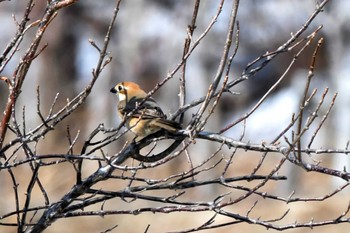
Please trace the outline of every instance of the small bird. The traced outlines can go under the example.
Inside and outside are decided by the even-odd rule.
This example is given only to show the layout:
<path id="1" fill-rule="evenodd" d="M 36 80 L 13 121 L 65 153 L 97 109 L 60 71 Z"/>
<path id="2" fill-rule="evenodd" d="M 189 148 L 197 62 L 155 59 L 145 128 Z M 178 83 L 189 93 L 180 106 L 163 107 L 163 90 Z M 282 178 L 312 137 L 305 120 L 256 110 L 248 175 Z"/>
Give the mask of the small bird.
<path id="1" fill-rule="evenodd" d="M 160 130 L 164 130 L 168 132 L 175 132 L 181 129 L 180 125 L 176 122 L 168 119 L 159 106 L 153 98 L 149 97 L 145 100 L 147 93 L 139 87 L 139 85 L 133 82 L 120 82 L 114 87 L 109 91 L 116 94 L 119 100 L 118 105 L 118 115 L 123 121 L 125 117 L 129 117 L 126 120 L 126 127 L 129 129 L 139 137 L 145 137 L 156 132 Z M 132 116 L 127 116 L 127 115 L 132 112 Z"/>

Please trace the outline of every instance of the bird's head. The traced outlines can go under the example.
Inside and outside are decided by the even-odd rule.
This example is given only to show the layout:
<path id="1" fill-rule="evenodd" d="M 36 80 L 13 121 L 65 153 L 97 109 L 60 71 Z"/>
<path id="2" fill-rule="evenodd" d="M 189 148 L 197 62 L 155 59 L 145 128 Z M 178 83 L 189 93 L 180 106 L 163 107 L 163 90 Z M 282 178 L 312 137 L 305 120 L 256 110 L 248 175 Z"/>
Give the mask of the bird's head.
<path id="1" fill-rule="evenodd" d="M 127 101 L 134 97 L 139 98 L 145 98 L 147 95 L 147 93 L 140 88 L 139 85 L 133 82 L 120 82 L 110 90 L 110 91 L 118 96 L 119 101 Z"/>

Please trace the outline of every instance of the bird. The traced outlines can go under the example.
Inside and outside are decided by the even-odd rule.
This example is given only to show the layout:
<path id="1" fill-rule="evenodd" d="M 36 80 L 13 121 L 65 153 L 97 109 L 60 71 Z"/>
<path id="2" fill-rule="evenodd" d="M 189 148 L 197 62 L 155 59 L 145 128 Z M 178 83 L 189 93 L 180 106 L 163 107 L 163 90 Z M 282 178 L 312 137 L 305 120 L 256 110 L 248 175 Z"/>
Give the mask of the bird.
<path id="1" fill-rule="evenodd" d="M 117 106 L 118 110 L 118 114 L 121 120 L 125 120 L 125 126 L 129 129 L 138 137 L 144 138 L 149 135 L 157 132 L 163 130 L 166 132 L 174 133 L 181 129 L 180 124 L 175 121 L 167 119 L 167 117 L 157 103 L 152 97 L 148 97 L 146 92 L 137 84 L 133 82 L 126 81 L 124 82 L 120 82 L 109 91 L 117 95 L 119 101 Z M 131 116 L 128 115 L 131 113 Z"/>

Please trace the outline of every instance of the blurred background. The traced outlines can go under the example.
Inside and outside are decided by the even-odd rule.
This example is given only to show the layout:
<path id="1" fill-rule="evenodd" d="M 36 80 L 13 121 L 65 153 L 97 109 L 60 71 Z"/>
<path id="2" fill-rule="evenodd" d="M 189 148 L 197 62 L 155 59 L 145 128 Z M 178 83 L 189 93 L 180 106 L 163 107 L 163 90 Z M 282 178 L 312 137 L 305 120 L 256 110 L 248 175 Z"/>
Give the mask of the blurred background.
<path id="1" fill-rule="evenodd" d="M 108 128 L 116 127 L 119 122 L 116 112 L 116 97 L 109 92 L 110 88 L 120 81 L 135 81 L 147 91 L 152 90 L 181 60 L 187 25 L 191 22 L 194 1 L 181 0 L 122 1 L 108 51 L 113 59 L 102 73 L 86 103 L 74 114 L 63 122 L 38 145 L 38 154 L 55 153 L 66 153 L 68 146 L 66 134 L 68 124 L 72 134 L 80 133 L 76 151 L 80 151 L 81 142 L 102 122 Z M 85 0 L 59 12 L 41 43 L 49 45 L 32 64 L 17 105 L 18 118 L 21 119 L 21 110 L 25 105 L 27 129 L 33 128 L 40 122 L 36 112 L 36 89 L 40 86 L 42 112 L 47 114 L 57 92 L 59 95 L 57 109 L 82 90 L 92 77 L 92 72 L 99 58 L 98 51 L 87 41 L 91 39 L 102 48 L 105 33 L 113 13 L 115 1 L 103 1 Z M 330 92 L 325 100 L 328 106 L 334 93 L 338 93 L 336 104 L 327 122 L 313 144 L 313 148 L 345 148 L 350 135 L 350 65 L 350 2 L 346 0 L 329 1 L 322 13 L 314 20 L 304 37 L 323 24 L 320 35 L 325 39 L 316 63 L 315 77 L 310 88 L 317 88 L 319 97 L 327 86 Z M 232 66 L 231 80 L 238 78 L 248 63 L 266 52 L 275 50 L 290 38 L 291 33 L 298 31 L 315 9 L 317 1 L 313 0 L 298 1 L 292 0 L 247 0 L 239 2 L 238 19 L 240 23 L 240 45 Z M 279 87 L 247 121 L 244 140 L 254 143 L 269 142 L 290 122 L 292 113 L 297 112 L 312 54 L 318 38 L 302 55 Z M 209 214 L 182 214 L 166 215 L 116 216 L 76 219 L 58 220 L 47 232 L 67 232 L 100 232 L 116 223 L 120 226 L 114 232 L 142 232 L 151 223 L 150 232 L 185 229 L 209 219 Z M 239 95 L 225 96 L 205 130 L 217 131 L 244 115 L 266 92 L 283 73 L 295 54 L 290 53 L 280 56 L 255 76 L 233 88 Z M 225 1 L 223 10 L 213 28 L 189 59 L 187 65 L 187 103 L 205 94 L 219 64 L 226 36 L 232 1 Z M 283 171 L 292 178 L 285 185 L 267 188 L 286 196 L 293 190 L 297 190 L 298 194 L 309 196 L 323 196 L 342 183 L 341 181 L 303 172 L 300 168 L 286 166 Z M 310 204 L 307 208 L 299 203 L 295 205 L 290 220 L 310 221 L 311 217 L 320 220 L 335 217 L 343 211 L 349 200 L 348 196 L 339 195 L 332 200 L 314 207 Z M 16 20 L 21 20 L 27 1 L 0 2 L 0 52 L 4 49 L 16 32 Z M 49 168 L 43 172 L 52 201 L 56 200 L 69 190 L 75 179 L 68 179 L 74 172 L 71 166 L 64 165 L 55 169 Z M 180 72 L 173 79 L 166 83 L 154 96 L 167 114 L 174 113 L 178 107 L 178 88 Z M 216 13 L 219 1 L 203 0 L 200 6 L 194 40 L 200 36 Z M 237 158 L 232 175 L 249 174 L 259 158 L 259 154 L 243 152 Z M 18 51 L 1 75 L 11 77 L 19 60 L 31 42 L 36 29 L 30 29 Z M 181 171 L 181 166 L 189 166 L 183 156 L 155 170 L 161 178 Z M 219 145 L 199 142 L 199 146 L 192 147 L 190 152 L 195 163 L 203 160 L 199 154 L 210 156 Z M 332 159 L 322 158 L 327 165 L 341 170 L 349 165 L 349 158 L 344 155 L 333 155 Z M 262 227 L 244 224 L 211 231 L 214 232 L 233 232 L 237 228 L 241 232 L 265 232 Z M 30 18 L 31 22 L 42 17 L 47 1 L 37 1 Z M 0 181 L 4 186 L 0 190 L 0 195 L 4 196 L 13 194 L 9 177 L 0 176 Z M 0 200 L 0 214 L 13 210 L 12 197 Z M 2 112 L 7 99 L 8 89 L 5 83 L 0 83 L 0 108 Z M 319 228 L 317 232 L 343 232 L 350 227 L 341 225 Z M 242 123 L 226 132 L 226 136 L 238 139 L 243 129 Z M 124 144 L 125 140 L 119 140 L 105 150 L 111 155 Z M 196 197 L 218 195 L 220 189 L 214 188 L 207 194 L 198 191 L 190 193 Z M 284 213 L 286 206 L 276 204 L 275 213 Z M 87 174 L 96 169 L 96 162 L 85 167 Z M 137 208 L 139 203 L 125 203 L 123 208 Z M 272 166 L 279 159 L 272 156 L 266 163 Z M 247 206 L 237 205 L 235 211 L 247 211 Z M 18 175 L 25 175 L 20 179 L 26 180 L 25 171 L 19 169 Z M 289 232 L 309 232 L 309 229 L 297 229 Z M 267 217 L 263 203 L 260 214 Z M 184 121 L 189 120 L 192 115 L 188 112 Z M 166 224 L 160 228 L 159 218 Z M 25 191 L 26 185 L 18 188 Z M 321 179 L 326 182 L 320 184 Z M 344 205 L 344 196 L 347 200 Z"/>

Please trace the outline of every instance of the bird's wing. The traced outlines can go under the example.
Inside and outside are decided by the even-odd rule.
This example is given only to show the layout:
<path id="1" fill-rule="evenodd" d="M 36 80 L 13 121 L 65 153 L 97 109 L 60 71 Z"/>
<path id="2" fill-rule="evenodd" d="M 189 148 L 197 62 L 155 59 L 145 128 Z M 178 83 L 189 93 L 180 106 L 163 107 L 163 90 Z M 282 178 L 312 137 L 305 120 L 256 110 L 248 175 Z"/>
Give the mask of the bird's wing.
<path id="1" fill-rule="evenodd" d="M 160 118 L 166 118 L 166 116 L 153 98 L 148 98 L 140 107 L 140 104 L 145 100 L 142 98 L 138 98 L 132 97 L 127 104 L 124 109 L 124 114 L 127 114 L 137 109 L 134 113 L 133 115 L 136 117 L 142 117 L 143 119 Z"/>
<path id="2" fill-rule="evenodd" d="M 181 127 L 178 122 L 173 121 L 161 118 L 157 118 L 150 122 L 150 126 L 151 125 L 164 129 L 168 131 L 174 132 L 181 129 Z"/>
<path id="3" fill-rule="evenodd" d="M 176 131 L 180 129 L 181 129 L 181 127 L 178 122 L 167 120 L 165 115 L 154 99 L 150 98 L 149 98 L 140 106 L 144 99 L 142 98 L 138 98 L 133 97 L 127 104 L 123 109 L 124 113 L 122 114 L 127 114 L 130 112 L 134 111 L 133 116 L 133 117 L 140 118 L 146 120 L 151 120 L 149 124 L 157 127 L 162 128 L 168 131 Z M 136 111 L 134 110 L 137 109 Z"/>

